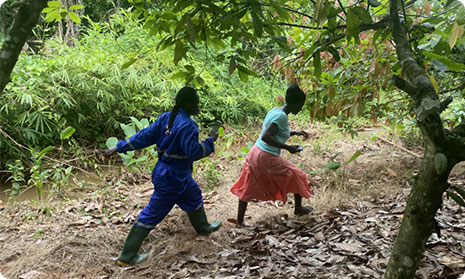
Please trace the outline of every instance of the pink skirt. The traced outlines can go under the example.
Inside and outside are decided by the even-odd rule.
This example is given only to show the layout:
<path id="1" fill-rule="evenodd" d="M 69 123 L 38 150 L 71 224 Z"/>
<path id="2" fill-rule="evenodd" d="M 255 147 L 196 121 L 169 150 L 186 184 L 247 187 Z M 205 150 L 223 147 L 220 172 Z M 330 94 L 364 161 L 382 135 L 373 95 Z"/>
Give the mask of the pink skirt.
<path id="1" fill-rule="evenodd" d="M 230 191 L 240 199 L 245 202 L 256 200 L 266 201 L 270 200 L 274 201 L 279 200 L 286 202 L 288 193 L 295 193 L 300 195 L 305 198 L 309 198 L 311 193 L 309 187 L 309 182 L 305 173 L 291 162 L 279 156 L 272 155 L 262 150 L 254 145 L 247 155 L 239 180 L 233 186 Z"/>

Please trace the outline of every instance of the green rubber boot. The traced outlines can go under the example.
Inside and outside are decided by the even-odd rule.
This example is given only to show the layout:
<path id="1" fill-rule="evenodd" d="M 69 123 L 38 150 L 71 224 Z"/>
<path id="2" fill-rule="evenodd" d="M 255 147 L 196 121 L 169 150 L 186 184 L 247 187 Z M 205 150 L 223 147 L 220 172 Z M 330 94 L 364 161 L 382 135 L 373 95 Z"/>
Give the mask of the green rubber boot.
<path id="1" fill-rule="evenodd" d="M 221 222 L 217 221 L 213 223 L 212 224 L 208 223 L 204 208 L 202 207 L 192 212 L 187 212 L 190 221 L 195 230 L 196 230 L 197 234 L 201 235 L 205 235 L 210 233 L 216 230 L 221 226 Z"/>
<path id="2" fill-rule="evenodd" d="M 150 231 L 137 226 L 133 225 L 124 243 L 122 251 L 117 260 L 117 264 L 121 266 L 126 266 L 138 264 L 147 258 L 147 254 L 137 254 L 142 243 L 147 236 Z"/>

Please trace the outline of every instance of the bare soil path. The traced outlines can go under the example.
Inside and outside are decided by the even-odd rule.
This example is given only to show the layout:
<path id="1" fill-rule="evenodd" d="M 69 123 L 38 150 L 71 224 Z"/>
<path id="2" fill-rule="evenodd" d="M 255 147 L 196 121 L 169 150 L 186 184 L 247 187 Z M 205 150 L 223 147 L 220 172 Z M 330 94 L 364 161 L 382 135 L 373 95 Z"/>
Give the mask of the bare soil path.
<path id="1" fill-rule="evenodd" d="M 149 255 L 149 259 L 136 267 L 120 268 L 114 263 L 127 233 L 151 194 L 150 177 L 140 177 L 127 173 L 117 176 L 107 176 L 105 183 L 75 190 L 87 192 L 79 200 L 57 201 L 46 204 L 23 202 L 7 206 L 0 204 L 0 277 L 29 279 L 48 278 L 307 278 L 382 278 L 401 219 L 409 189 L 408 180 L 418 167 L 421 160 L 392 145 L 378 140 L 340 138 L 327 141 L 321 140 L 322 133 L 304 144 L 305 150 L 299 155 L 283 155 L 305 170 L 312 182 L 313 197 L 303 202 L 317 208 L 310 216 L 293 217 L 293 205 L 268 202 L 251 203 L 246 214 L 247 228 L 238 228 L 226 220 L 236 216 L 237 198 L 228 191 L 238 177 L 243 161 L 219 155 L 212 159 L 222 174 L 219 185 L 211 192 L 205 194 L 205 205 L 209 221 L 221 220 L 224 226 L 209 236 L 196 236 L 185 214 L 178 208 L 174 208 L 167 217 L 147 238 L 141 250 Z M 458 278 L 465 270 L 465 211 L 452 201 L 447 199 L 437 218 L 441 235 L 435 234 L 430 238 L 425 256 L 417 278 Z M 357 149 L 362 153 L 356 161 L 337 171 L 331 171 L 323 166 L 338 152 L 337 160 L 346 161 Z M 459 186 L 465 182 L 465 166 L 457 166 L 451 181 Z M 206 181 L 199 170 L 196 175 L 200 185 Z M 422 150 L 412 150 L 420 154 Z"/>

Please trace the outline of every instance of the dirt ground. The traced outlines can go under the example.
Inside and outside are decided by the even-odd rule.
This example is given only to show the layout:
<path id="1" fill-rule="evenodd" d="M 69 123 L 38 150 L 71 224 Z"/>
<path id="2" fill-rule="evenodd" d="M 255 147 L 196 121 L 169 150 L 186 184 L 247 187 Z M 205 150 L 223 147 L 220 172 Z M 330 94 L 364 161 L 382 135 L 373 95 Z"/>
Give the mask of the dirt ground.
<path id="1" fill-rule="evenodd" d="M 120 268 L 115 262 L 129 229 L 149 199 L 152 189 L 149 177 L 124 172 L 120 175 L 107 175 L 104 182 L 76 187 L 76 199 L 58 199 L 45 203 L 25 201 L 7 205 L 0 203 L 0 277 L 28 279 L 49 278 L 298 278 L 382 278 L 402 215 L 409 189 L 408 180 L 419 167 L 420 159 L 396 146 L 380 140 L 370 140 L 368 136 L 352 139 L 340 136 L 332 138 L 319 127 L 311 126 L 311 140 L 302 142 L 304 149 L 299 155 L 283 155 L 303 169 L 311 180 L 313 196 L 303 202 L 316 208 L 309 216 L 297 217 L 293 215 L 292 199 L 285 205 L 278 202 L 255 202 L 249 204 L 245 221 L 249 226 L 245 228 L 238 228 L 228 220 L 236 217 L 237 198 L 228 191 L 239 176 L 243 160 L 238 160 L 236 155 L 247 139 L 237 140 L 231 148 L 234 152 L 215 155 L 212 159 L 217 170 L 221 171 L 218 185 L 212 192 L 203 191 L 208 220 L 222 220 L 222 228 L 208 236 L 197 236 L 190 224 L 186 214 L 176 207 L 169 214 L 165 220 L 152 231 L 142 246 L 141 251 L 150 255 L 146 261 L 134 267 Z M 458 278 L 465 270 L 465 239 L 464 210 L 447 199 L 437 218 L 442 228 L 441 236 L 434 234 L 428 242 L 428 248 L 418 274 L 418 278 Z M 346 161 L 358 150 L 362 153 L 355 161 L 334 172 L 324 166 L 339 152 L 335 160 Z M 456 166 L 452 179 L 456 185 L 464 185 L 465 166 Z M 204 171 L 197 171 L 194 176 L 201 186 L 206 182 Z M 410 150 L 421 155 L 421 147 Z"/>

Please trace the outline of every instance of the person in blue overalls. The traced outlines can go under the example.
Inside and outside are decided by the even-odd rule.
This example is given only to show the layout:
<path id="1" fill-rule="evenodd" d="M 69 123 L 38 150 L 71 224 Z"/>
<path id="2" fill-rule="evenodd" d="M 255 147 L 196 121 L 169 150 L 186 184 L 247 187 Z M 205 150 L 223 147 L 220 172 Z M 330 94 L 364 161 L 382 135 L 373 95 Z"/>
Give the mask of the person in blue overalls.
<path id="1" fill-rule="evenodd" d="M 152 172 L 152 182 L 154 186 L 154 192 L 148 204 L 140 213 L 138 218 L 132 227 L 127 237 L 117 263 L 122 266 L 138 264 L 147 258 L 147 254 L 137 254 L 143 241 L 151 230 L 166 217 L 172 208 L 176 204 L 183 210 L 187 212 L 190 222 L 198 234 L 207 234 L 216 230 L 220 226 L 221 222 L 208 223 L 203 204 L 202 193 L 197 183 L 192 177 L 193 162 L 207 156 L 214 151 L 214 142 L 218 136 L 218 129 L 213 129 L 206 140 L 199 142 L 198 137 L 199 133 L 197 124 L 189 117 L 200 113 L 199 96 L 194 88 L 184 87 L 177 93 L 172 111 L 164 113 L 152 124 L 126 140 L 119 141 L 116 147 L 110 148 L 105 152 L 105 156 L 144 148 L 156 144 L 158 155 L 158 160 Z"/>

